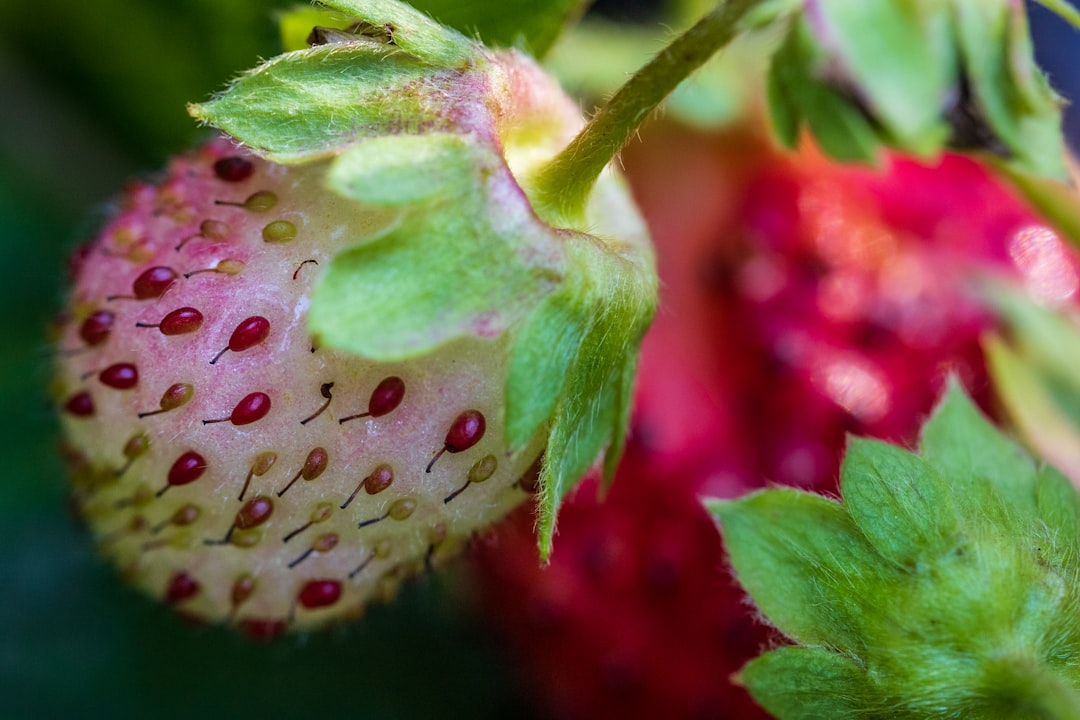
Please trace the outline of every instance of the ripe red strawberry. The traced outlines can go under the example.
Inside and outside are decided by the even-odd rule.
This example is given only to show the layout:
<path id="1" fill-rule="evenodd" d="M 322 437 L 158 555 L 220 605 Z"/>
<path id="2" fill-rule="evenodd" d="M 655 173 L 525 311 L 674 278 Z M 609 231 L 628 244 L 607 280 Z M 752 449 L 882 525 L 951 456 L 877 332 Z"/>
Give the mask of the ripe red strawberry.
<path id="1" fill-rule="evenodd" d="M 970 285 L 982 271 L 1009 272 L 1046 298 L 1065 302 L 1077 292 L 1076 261 L 1056 236 L 980 165 L 954 155 L 930 165 L 893 157 L 885 172 L 833 165 L 808 148 L 793 156 L 778 155 L 754 130 L 713 137 L 659 127 L 627 156 L 627 169 L 658 246 L 664 302 L 644 346 L 634 422 L 626 456 L 606 501 L 598 502 L 591 487 L 582 488 L 564 508 L 551 566 L 538 569 L 530 556 L 532 519 L 523 511 L 477 553 L 485 607 L 521 658 L 523 673 L 555 717 L 766 717 L 729 678 L 769 640 L 725 570 L 723 545 L 697 499 L 702 495 L 735 496 L 773 481 L 832 491 L 846 432 L 910 441 L 951 370 L 985 400 L 988 392 L 978 339 L 994 319 Z"/>
<path id="2" fill-rule="evenodd" d="M 273 166 L 221 139 L 173 162 L 160 182 L 129 187 L 113 220 L 79 253 L 57 384 L 75 478 L 75 500 L 98 535 L 102 550 L 140 587 L 191 615 L 239 623 L 257 634 L 318 624 L 328 617 L 358 612 L 367 598 L 386 594 L 401 577 L 440 559 L 474 528 L 499 517 L 528 496 L 515 483 L 537 456 L 538 445 L 511 458 L 502 442 L 502 386 L 489 378 L 504 376 L 506 359 L 495 341 L 464 343 L 403 363 L 375 363 L 317 345 L 304 323 L 310 292 L 320 268 L 352 233 L 374 231 L 388 222 L 386 213 L 360 214 L 322 189 L 319 169 Z"/>

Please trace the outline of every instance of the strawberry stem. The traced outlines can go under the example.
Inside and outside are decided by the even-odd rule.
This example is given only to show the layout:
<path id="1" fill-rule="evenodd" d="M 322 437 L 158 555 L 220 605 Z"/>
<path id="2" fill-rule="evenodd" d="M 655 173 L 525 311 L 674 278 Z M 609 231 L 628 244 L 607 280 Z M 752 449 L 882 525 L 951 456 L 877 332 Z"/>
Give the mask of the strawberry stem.
<path id="1" fill-rule="evenodd" d="M 740 22 L 761 0 L 725 0 L 662 50 L 648 63 L 632 76 L 592 118 L 570 144 L 540 170 L 533 181 L 533 201 L 552 222 L 569 225 L 583 219 L 587 199 L 602 170 L 618 153 L 648 115 L 680 82 L 706 62 L 713 54 L 734 39 L 740 30 Z"/>
<path id="2" fill-rule="evenodd" d="M 1080 30 L 1080 11 L 1064 0 L 1036 0 L 1040 5 L 1053 12 L 1076 28 Z"/>

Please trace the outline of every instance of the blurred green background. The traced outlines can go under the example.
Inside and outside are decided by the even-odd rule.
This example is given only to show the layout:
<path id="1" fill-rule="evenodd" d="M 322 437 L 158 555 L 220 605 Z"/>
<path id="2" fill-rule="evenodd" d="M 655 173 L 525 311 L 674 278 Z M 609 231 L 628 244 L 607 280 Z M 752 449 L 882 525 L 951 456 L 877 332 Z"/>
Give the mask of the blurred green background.
<path id="1" fill-rule="evenodd" d="M 216 628 L 192 628 L 116 581 L 112 569 L 95 558 L 87 537 L 66 511 L 64 472 L 56 451 L 54 419 L 46 395 L 51 359 L 46 333 L 50 316 L 60 307 L 65 256 L 75 242 L 88 236 L 107 209 L 107 200 L 129 177 L 154 171 L 170 153 L 192 146 L 203 132 L 186 116 L 185 102 L 207 98 L 238 71 L 278 51 L 274 12 L 292 4 L 286 0 L 94 0 L 56 0 L 45 5 L 8 1 L 0 7 L 0 269 L 0 546 L 0 718 L 218 718 L 256 714 L 268 717 L 346 716 L 353 718 L 529 718 L 528 702 L 513 675 L 513 659 L 505 656 L 478 619 L 469 615 L 454 574 L 423 578 L 409 586 L 398 603 L 371 609 L 366 620 L 331 632 L 261 645 Z M 1041 59 L 1057 65 L 1057 84 L 1077 83 L 1076 33 L 1040 45 Z M 616 19 L 649 17 L 648 4 L 610 1 L 601 9 Z M 1042 13 L 1034 17 L 1039 32 L 1071 32 Z M 465 13 L 468 3 L 446 4 Z"/>

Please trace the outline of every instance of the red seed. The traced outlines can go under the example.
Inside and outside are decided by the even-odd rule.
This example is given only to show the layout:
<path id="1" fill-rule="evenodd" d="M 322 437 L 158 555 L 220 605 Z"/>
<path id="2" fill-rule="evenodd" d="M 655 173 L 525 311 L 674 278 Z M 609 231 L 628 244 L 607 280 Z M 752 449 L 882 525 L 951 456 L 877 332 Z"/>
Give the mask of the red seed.
<path id="1" fill-rule="evenodd" d="M 340 582 L 335 580 L 312 580 L 305 584 L 298 595 L 299 602 L 304 608 L 312 609 L 330 606 L 337 602 L 341 596 L 342 586 Z"/>
<path id="2" fill-rule="evenodd" d="M 229 349 L 234 352 L 242 352 L 264 341 L 269 333 L 269 323 L 266 318 L 259 316 L 253 316 L 244 320 L 236 327 L 229 340 Z"/>
<path id="3" fill-rule="evenodd" d="M 103 384 L 116 389 L 132 389 L 138 382 L 138 372 L 136 366 L 130 363 L 117 363 L 106 368 L 99 373 L 99 379 Z"/>
<path id="4" fill-rule="evenodd" d="M 178 335 L 193 332 L 199 329 L 204 321 L 204 317 L 200 311 L 191 307 L 182 307 L 167 314 L 158 324 L 136 323 L 136 327 L 157 327 L 162 334 L 169 336 Z"/>
<path id="5" fill-rule="evenodd" d="M 242 352 L 262 342 L 268 337 L 270 328 L 269 322 L 265 317 L 253 316 L 245 319 L 238 324 L 231 335 L 228 346 L 220 352 L 211 361 L 211 365 L 215 363 L 227 349 L 233 352 Z"/>
<path id="6" fill-rule="evenodd" d="M 220 180 L 233 183 L 243 181 L 251 177 L 254 171 L 254 164 L 250 161 L 242 157 L 236 156 L 230 156 L 219 159 L 215 162 L 213 166 L 214 173 Z"/>
<path id="7" fill-rule="evenodd" d="M 476 410 L 467 410 L 459 415 L 452 424 L 446 436 L 444 443 L 447 451 L 453 453 L 461 452 L 474 446 L 484 435 L 486 428 L 486 421 L 484 415 Z"/>
<path id="8" fill-rule="evenodd" d="M 235 516 L 234 527 L 240 530 L 247 530 L 262 524 L 272 515 L 274 507 L 273 502 L 269 497 L 260 495 L 248 501 Z"/>
<path id="9" fill-rule="evenodd" d="M 94 415 L 95 407 L 93 399 L 89 392 L 84 391 L 75 394 L 68 399 L 64 406 L 65 411 L 72 415 L 79 417 L 86 417 Z"/>
<path id="10" fill-rule="evenodd" d="M 205 459 L 195 451 L 188 451 L 181 455 L 173 464 L 169 471 L 167 480 L 169 486 L 185 485 L 195 481 L 203 474 L 207 466 Z"/>
<path id="11" fill-rule="evenodd" d="M 159 266 L 150 268 L 139 275 L 133 283 L 133 290 L 135 298 L 140 300 L 158 298 L 177 280 L 177 274 L 172 268 Z"/>
<path id="12" fill-rule="evenodd" d="M 200 587 L 198 582 L 185 572 L 180 572 L 173 575 L 169 582 L 165 591 L 164 600 L 167 604 L 176 604 L 192 597 L 199 592 Z"/>
<path id="13" fill-rule="evenodd" d="M 81 324 L 79 332 L 80 338 L 89 346 L 96 346 L 102 343 L 108 338 L 115 321 L 115 314 L 106 310 L 99 310 L 90 314 Z"/>
<path id="14" fill-rule="evenodd" d="M 253 392 L 244 397 L 234 408 L 228 419 L 233 424 L 238 426 L 245 425 L 255 422 L 264 417 L 270 411 L 271 403 L 268 394 L 261 392 Z M 204 424 L 226 421 L 226 417 L 214 420 L 203 420 Z"/>
<path id="15" fill-rule="evenodd" d="M 405 391 L 405 384 L 400 377 L 392 376 L 386 378 L 379 383 L 371 395 L 369 402 L 369 414 L 373 417 L 379 417 L 387 414 L 397 408 L 403 398 Z"/>

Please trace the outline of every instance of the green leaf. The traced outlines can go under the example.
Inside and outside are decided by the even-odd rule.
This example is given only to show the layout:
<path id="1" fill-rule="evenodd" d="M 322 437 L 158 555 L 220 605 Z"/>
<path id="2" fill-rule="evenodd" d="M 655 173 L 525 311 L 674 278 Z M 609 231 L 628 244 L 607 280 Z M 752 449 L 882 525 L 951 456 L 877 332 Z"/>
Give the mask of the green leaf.
<path id="1" fill-rule="evenodd" d="M 332 165 L 328 177 L 329 187 L 339 194 L 370 206 L 385 207 L 404 206 L 457 196 L 466 188 L 478 188 L 476 153 L 470 146 L 471 140 L 465 135 L 446 133 L 427 133 L 422 135 L 388 135 L 362 139 L 350 146 Z"/>
<path id="2" fill-rule="evenodd" d="M 860 529 L 883 556 L 902 566 L 914 567 L 927 556 L 934 556 L 952 547 L 960 530 L 960 520 L 948 482 L 936 473 L 926 461 L 914 454 L 890 444 L 875 440 L 853 438 L 849 440 L 841 471 L 841 487 L 845 505 Z"/>
<path id="3" fill-rule="evenodd" d="M 435 21 L 409 4 L 395 0 L 317 0 L 320 4 L 353 16 L 360 21 L 358 31 L 360 36 L 376 43 L 396 47 L 428 63 L 442 67 L 458 67 L 470 59 L 474 51 L 474 45 L 462 35 Z"/>
<path id="4" fill-rule="evenodd" d="M 874 598 L 880 598 L 885 578 L 895 573 L 875 551 L 841 504 L 820 496 L 791 489 L 776 489 L 757 492 L 736 501 L 707 501 L 706 505 L 718 520 L 737 577 L 762 612 L 781 632 L 803 644 L 836 648 L 855 655 L 862 654 L 865 626 L 874 622 Z"/>
<path id="5" fill-rule="evenodd" d="M 543 58 L 559 38 L 561 32 L 584 12 L 591 0 L 502 0 L 495 2 L 488 0 L 416 0 L 413 4 L 441 22 L 455 28 L 469 36 L 478 36 L 487 46 L 518 47 L 539 58 Z"/>
<path id="6" fill-rule="evenodd" d="M 955 70 L 955 63 L 947 37 L 947 10 L 943 7 L 935 9 L 915 0 L 896 0 L 889 2 L 852 2 L 848 0 L 823 0 L 817 4 L 815 20 L 843 63 L 842 72 L 850 76 L 867 102 L 874 117 L 881 122 L 900 147 L 922 155 L 930 155 L 937 151 L 949 133 L 941 115 L 950 92 Z"/>
<path id="7" fill-rule="evenodd" d="M 406 359 L 462 336 L 495 337 L 526 317 L 533 307 L 554 288 L 562 274 L 561 258 L 552 257 L 554 231 L 534 221 L 526 201 L 518 195 L 507 198 L 494 213 L 489 205 L 494 187 L 504 187 L 513 182 L 508 170 L 495 157 L 487 157 L 482 145 L 473 148 L 473 172 L 469 182 L 458 186 L 457 193 L 403 212 L 402 219 L 382 235 L 334 256 L 315 290 L 309 320 L 312 331 L 328 344 L 376 360 Z M 457 147 L 445 136 L 433 146 L 453 156 L 450 176 L 463 180 L 466 146 Z M 348 191 L 374 194 L 369 177 L 361 174 L 355 186 L 345 176 L 334 179 Z M 395 203 L 416 189 L 405 180 L 403 188 L 380 195 L 383 202 Z M 363 166 L 365 161 L 352 157 L 345 168 L 356 162 Z M 408 178 L 411 172 L 406 168 L 397 178 Z M 422 171 L 430 157 L 419 164 Z"/>
<path id="8" fill-rule="evenodd" d="M 966 506 L 979 509 L 980 513 L 1003 513 L 1023 525 L 1034 517 L 1034 499 L 1030 490 L 1035 474 L 1035 468 L 1031 460 L 1016 444 L 1005 438 L 975 406 L 955 380 L 950 380 L 948 389 L 922 430 L 920 438 L 920 455 L 954 486 L 958 500 Z"/>
<path id="9" fill-rule="evenodd" d="M 779 720 L 835 720 L 858 719 L 871 717 L 867 709 L 877 704 L 878 692 L 866 672 L 849 659 L 838 654 L 823 650 L 797 647 L 784 647 L 764 654 L 748 663 L 740 673 L 741 680 L 757 702 Z"/>
<path id="10" fill-rule="evenodd" d="M 449 102 L 439 90 L 448 90 L 462 82 L 461 73 L 451 70 L 436 71 L 411 55 L 363 45 L 330 44 L 279 55 L 239 78 L 226 92 L 211 101 L 188 107 L 193 116 L 226 132 L 274 162 L 297 163 L 331 155 L 359 138 L 385 134 L 454 130 L 453 121 L 442 104 Z"/>

